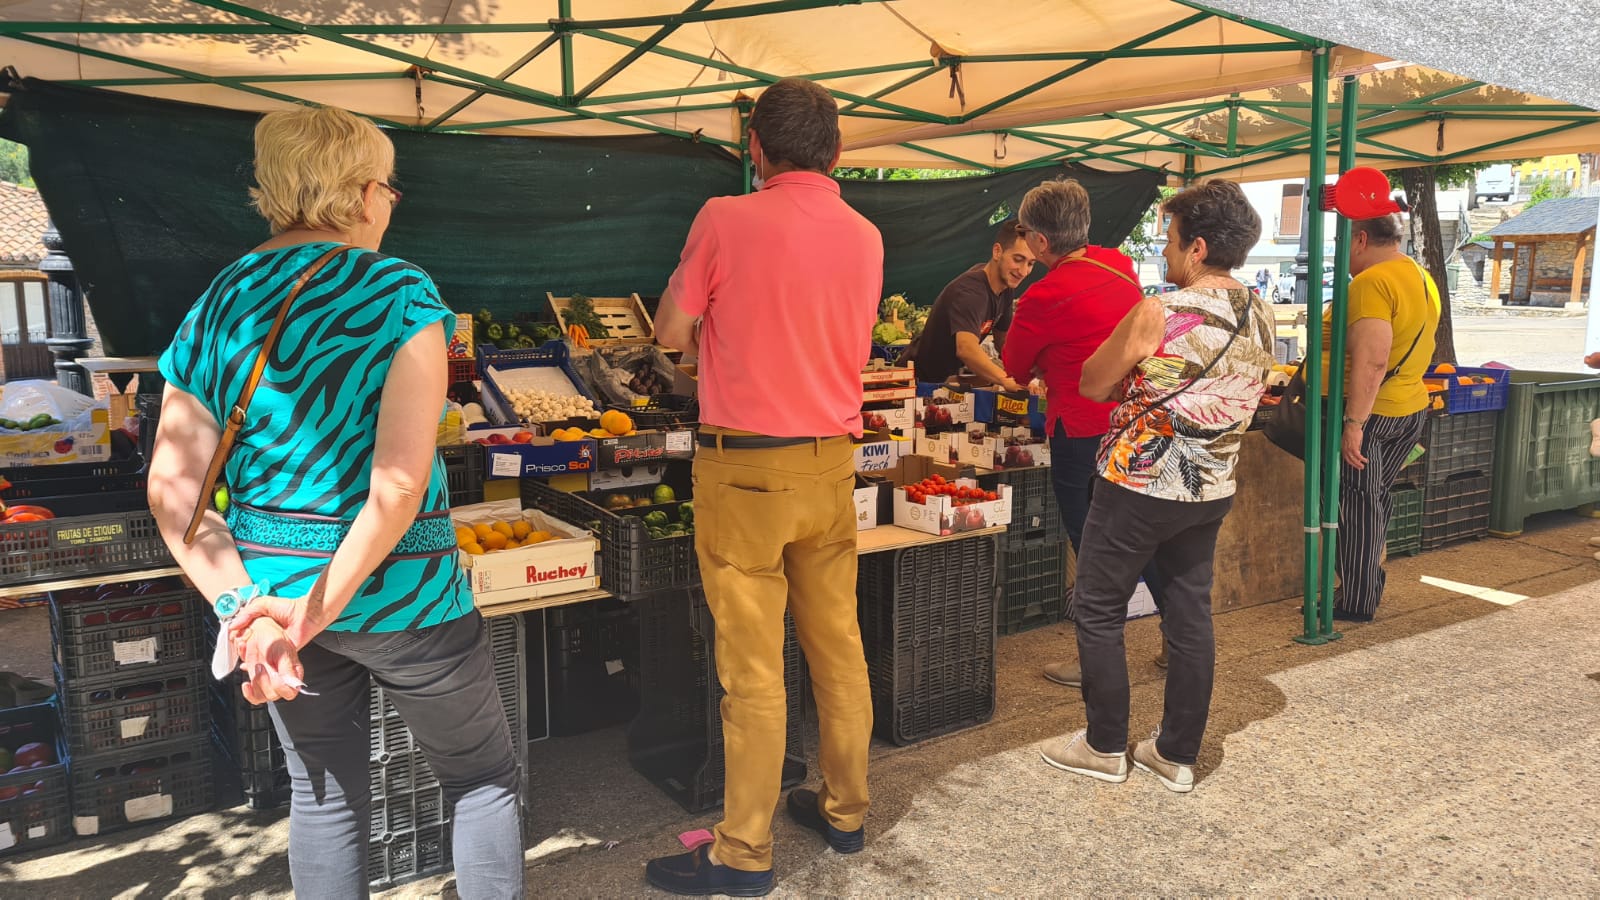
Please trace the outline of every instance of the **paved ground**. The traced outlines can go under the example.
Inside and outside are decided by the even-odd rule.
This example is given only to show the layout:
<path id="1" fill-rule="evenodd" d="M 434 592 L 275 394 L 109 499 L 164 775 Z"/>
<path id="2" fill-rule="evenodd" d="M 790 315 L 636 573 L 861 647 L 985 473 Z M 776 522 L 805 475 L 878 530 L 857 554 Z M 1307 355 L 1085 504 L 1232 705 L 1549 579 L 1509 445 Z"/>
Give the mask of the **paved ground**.
<path id="1" fill-rule="evenodd" d="M 1349 627 L 1344 641 L 1314 649 L 1290 641 L 1299 623 L 1292 603 L 1269 604 L 1219 616 L 1219 684 L 1195 793 L 1173 796 L 1140 773 L 1121 786 L 1088 782 L 1047 769 L 1037 758 L 1036 743 L 1083 724 L 1081 703 L 1037 676 L 1037 666 L 1071 650 L 1069 625 L 1006 638 L 999 643 L 999 711 L 988 725 L 910 748 L 876 748 L 868 851 L 845 859 L 780 818 L 776 828 L 781 893 L 789 895 L 1428 894 L 1598 895 L 1599 782 L 1593 765 L 1600 728 L 1600 640 L 1593 626 L 1600 572 L 1584 543 L 1600 523 L 1555 513 L 1537 519 L 1520 539 L 1482 541 L 1391 563 L 1390 588 L 1377 623 Z M 590 846 L 542 857 L 529 868 L 529 896 L 636 896 L 646 893 L 640 876 L 645 859 L 672 850 L 679 831 L 713 825 L 714 815 L 690 816 L 628 768 L 622 728 L 533 744 L 532 834 Z M 0 863 L 0 897 L 287 896 L 284 817 L 236 810 L 142 828 Z M 1162 678 L 1150 662 L 1157 640 L 1156 621 L 1130 623 L 1134 727 L 1142 733 L 1158 719 Z M 1516 592 L 1534 598 L 1507 608 L 1420 583 L 1428 575 Z M 389 892 L 394 898 L 451 894 L 450 878 L 438 876 Z"/>
<path id="2" fill-rule="evenodd" d="M 1563 372 L 1587 372 L 1583 365 L 1586 319 L 1582 314 L 1569 314 L 1562 310 L 1507 310 L 1495 308 L 1461 311 L 1453 319 L 1457 357 L 1461 364 L 1477 366 L 1490 361 L 1500 362 L 1513 368 Z M 1302 347 L 1306 344 L 1303 328 L 1299 333 Z M 1278 306 L 1279 311 L 1294 307 Z"/>

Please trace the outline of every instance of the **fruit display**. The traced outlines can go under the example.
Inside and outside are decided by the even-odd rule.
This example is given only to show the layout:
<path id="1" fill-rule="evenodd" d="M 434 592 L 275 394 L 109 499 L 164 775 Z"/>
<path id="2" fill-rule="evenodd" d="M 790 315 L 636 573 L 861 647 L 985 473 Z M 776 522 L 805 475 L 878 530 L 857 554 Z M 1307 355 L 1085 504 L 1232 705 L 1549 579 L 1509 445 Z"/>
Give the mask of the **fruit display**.
<path id="1" fill-rule="evenodd" d="M 0 417 L 0 429 L 4 429 L 16 431 L 30 431 L 62 424 L 60 420 L 46 413 L 40 413 L 25 421 L 17 421 L 7 418 Z"/>
<path id="2" fill-rule="evenodd" d="M 573 418 L 592 418 L 598 411 L 590 400 L 574 393 L 565 395 L 541 390 L 506 388 L 504 392 L 516 415 L 525 422 L 543 422 L 560 421 Z"/>
<path id="3" fill-rule="evenodd" d="M 564 318 L 570 335 L 575 327 L 581 332 L 584 343 L 579 346 L 586 345 L 589 340 L 610 338 L 609 331 L 596 313 L 591 299 L 585 295 L 574 293 L 569 300 L 569 305 L 564 314 Z"/>
<path id="4" fill-rule="evenodd" d="M 880 322 L 873 327 L 872 336 L 874 343 L 885 345 L 904 345 L 920 334 L 930 310 L 912 306 L 902 294 L 895 294 L 884 299 L 880 305 Z"/>
<path id="5" fill-rule="evenodd" d="M 910 502 L 925 506 L 928 498 L 941 496 L 950 498 L 952 505 L 959 507 L 979 503 L 999 500 L 1001 496 L 997 492 L 983 490 L 979 488 L 959 485 L 939 475 L 934 475 L 905 488 Z"/>
<path id="6" fill-rule="evenodd" d="M 0 500 L 0 525 L 19 524 L 45 521 L 55 518 L 54 512 L 42 506 L 21 504 L 9 505 Z M 0 490 L 10 487 L 10 483 L 0 477 Z"/>
<path id="7" fill-rule="evenodd" d="M 495 519 L 478 522 L 470 525 L 458 523 L 455 529 L 458 548 L 472 556 L 477 556 L 534 545 L 561 538 L 561 536 L 548 531 L 534 529 L 533 525 L 524 519 L 503 520 Z"/>

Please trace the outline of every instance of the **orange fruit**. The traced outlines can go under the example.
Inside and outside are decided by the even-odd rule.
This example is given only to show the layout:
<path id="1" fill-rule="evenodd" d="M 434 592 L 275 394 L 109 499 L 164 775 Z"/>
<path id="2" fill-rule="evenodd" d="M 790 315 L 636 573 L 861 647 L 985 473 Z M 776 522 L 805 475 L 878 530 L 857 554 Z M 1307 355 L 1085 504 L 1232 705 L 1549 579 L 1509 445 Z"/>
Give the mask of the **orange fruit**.
<path id="1" fill-rule="evenodd" d="M 459 526 L 455 528 L 455 535 L 459 547 L 464 547 L 470 543 L 476 543 L 477 537 L 473 529 L 467 527 Z"/>
<path id="2" fill-rule="evenodd" d="M 519 541 L 525 540 L 532 531 L 530 524 L 524 520 L 519 520 L 511 524 L 513 538 Z"/>
<path id="3" fill-rule="evenodd" d="M 505 549 L 509 539 L 504 535 L 496 531 L 492 531 L 489 535 L 484 538 L 482 546 L 485 550 L 490 552 Z"/>
<path id="4" fill-rule="evenodd" d="M 462 545 L 461 549 L 465 552 L 473 556 L 482 555 L 486 552 L 483 547 L 477 543 L 473 542 Z"/>
<path id="5" fill-rule="evenodd" d="M 489 535 L 495 533 L 489 524 L 484 523 L 480 523 L 472 526 L 472 530 L 481 545 Z"/>
<path id="6" fill-rule="evenodd" d="M 1454 365 L 1447 363 L 1439 364 L 1435 369 L 1435 374 L 1448 375 L 1456 373 L 1456 368 Z"/>
<path id="7" fill-rule="evenodd" d="M 545 531 L 533 531 L 527 537 L 523 544 L 525 546 L 541 543 L 552 540 L 554 536 Z"/>
<path id="8" fill-rule="evenodd" d="M 611 410 L 603 414 L 600 419 L 601 428 L 613 435 L 622 436 L 633 430 L 634 426 L 632 420 L 627 414 L 617 410 Z"/>
<path id="9" fill-rule="evenodd" d="M 521 546 L 518 541 L 514 540 L 508 540 L 504 549 L 508 550 L 515 549 Z"/>
<path id="10" fill-rule="evenodd" d="M 502 521 L 497 521 L 491 524 L 491 529 L 509 539 L 515 536 L 512 526 Z"/>

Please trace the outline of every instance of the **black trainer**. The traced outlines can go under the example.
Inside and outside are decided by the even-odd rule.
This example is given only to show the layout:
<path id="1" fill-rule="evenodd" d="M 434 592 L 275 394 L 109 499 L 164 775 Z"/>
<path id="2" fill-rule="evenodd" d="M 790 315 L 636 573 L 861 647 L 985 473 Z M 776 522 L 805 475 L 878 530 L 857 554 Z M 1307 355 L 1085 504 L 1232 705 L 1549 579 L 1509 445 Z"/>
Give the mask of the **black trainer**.
<path id="1" fill-rule="evenodd" d="M 714 863 L 708 858 L 711 844 L 707 843 L 686 853 L 650 860 L 646 867 L 646 879 L 652 886 L 674 894 L 692 896 L 724 895 L 738 897 L 764 896 L 774 889 L 774 877 L 771 869 L 760 872 L 750 872 Z"/>
<path id="2" fill-rule="evenodd" d="M 859 852 L 864 848 L 864 827 L 850 832 L 841 831 L 826 821 L 820 811 L 816 792 L 806 788 L 797 788 L 788 795 L 786 807 L 790 817 L 798 823 L 822 835 L 833 849 L 840 854 L 849 854 Z"/>

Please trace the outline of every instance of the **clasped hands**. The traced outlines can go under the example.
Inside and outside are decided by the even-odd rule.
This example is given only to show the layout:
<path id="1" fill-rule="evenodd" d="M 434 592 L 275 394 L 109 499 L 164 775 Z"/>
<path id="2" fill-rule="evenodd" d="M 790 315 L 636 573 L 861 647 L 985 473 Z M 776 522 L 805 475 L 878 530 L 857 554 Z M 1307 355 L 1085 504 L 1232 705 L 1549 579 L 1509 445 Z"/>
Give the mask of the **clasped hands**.
<path id="1" fill-rule="evenodd" d="M 254 705 L 294 699 L 305 690 L 304 671 L 297 653 L 321 630 L 310 619 L 307 603 L 302 600 L 265 596 L 253 600 L 228 621 L 226 639 L 232 641 L 246 679 L 242 686 L 244 698 Z"/>

